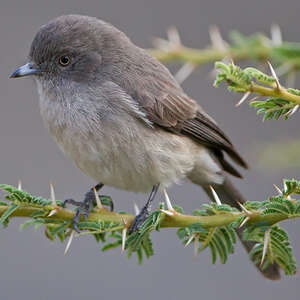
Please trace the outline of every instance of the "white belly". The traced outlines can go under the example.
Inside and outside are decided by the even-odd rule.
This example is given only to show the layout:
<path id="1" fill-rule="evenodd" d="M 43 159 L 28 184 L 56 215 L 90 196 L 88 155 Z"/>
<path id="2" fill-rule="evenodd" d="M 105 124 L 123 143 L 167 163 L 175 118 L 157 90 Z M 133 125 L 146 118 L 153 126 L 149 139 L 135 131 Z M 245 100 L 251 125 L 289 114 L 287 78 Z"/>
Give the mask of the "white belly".
<path id="1" fill-rule="evenodd" d="M 63 107 L 56 101 L 52 101 L 50 106 L 50 100 L 41 97 L 41 113 L 46 126 L 62 151 L 87 175 L 98 182 L 121 189 L 137 192 L 148 192 L 154 185 L 159 183 L 164 187 L 177 182 L 193 173 L 194 181 L 201 185 L 213 182 L 220 181 L 220 167 L 210 158 L 209 150 L 186 137 L 173 134 L 161 129 L 153 129 L 128 114 L 117 117 L 113 114 L 97 121 L 95 115 L 80 115 L 80 111 L 71 107 Z"/>
<path id="2" fill-rule="evenodd" d="M 110 128 L 110 134 L 96 136 L 93 134 L 89 136 L 85 136 L 71 129 L 66 128 L 63 132 L 63 136 L 58 137 L 54 134 L 53 136 L 61 149 L 84 173 L 98 182 L 121 189 L 137 192 L 146 192 L 152 189 L 155 184 L 159 183 L 163 186 L 167 186 L 186 177 L 187 173 L 191 171 L 194 165 L 194 155 L 191 154 L 192 143 L 189 139 L 180 137 L 161 130 L 154 133 L 153 129 L 144 127 L 139 124 L 141 127 L 137 132 L 134 127 L 129 130 L 120 128 L 117 130 Z"/>

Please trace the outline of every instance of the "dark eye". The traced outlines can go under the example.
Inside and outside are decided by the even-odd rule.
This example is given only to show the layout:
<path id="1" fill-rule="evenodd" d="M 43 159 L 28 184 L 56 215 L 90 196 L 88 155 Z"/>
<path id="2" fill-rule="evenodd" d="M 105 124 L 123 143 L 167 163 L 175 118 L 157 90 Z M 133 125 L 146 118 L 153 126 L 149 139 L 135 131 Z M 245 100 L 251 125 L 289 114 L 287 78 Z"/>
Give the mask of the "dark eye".
<path id="1" fill-rule="evenodd" d="M 69 65 L 70 61 L 70 58 L 67 56 L 61 56 L 59 59 L 59 64 L 64 67 L 68 65 Z"/>

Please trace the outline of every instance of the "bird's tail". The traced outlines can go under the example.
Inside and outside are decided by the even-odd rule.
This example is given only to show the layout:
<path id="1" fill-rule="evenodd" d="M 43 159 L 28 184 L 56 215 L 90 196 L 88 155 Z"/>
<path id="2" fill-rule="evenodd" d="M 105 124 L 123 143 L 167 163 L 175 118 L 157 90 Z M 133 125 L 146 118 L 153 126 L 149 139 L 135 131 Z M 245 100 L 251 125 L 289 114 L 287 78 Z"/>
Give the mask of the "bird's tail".
<path id="1" fill-rule="evenodd" d="M 218 195 L 222 203 L 227 204 L 236 208 L 240 210 L 241 209 L 238 203 L 245 203 L 245 200 L 238 190 L 235 188 L 227 177 L 222 185 L 213 185 L 214 189 Z M 263 276 L 271 280 L 280 280 L 280 275 L 279 268 L 277 264 L 273 264 L 267 267 L 264 271 L 258 266 L 256 264 L 256 267 Z M 237 229 L 237 233 L 245 249 L 249 253 L 255 244 L 255 242 L 243 241 L 242 238 L 243 228 Z M 214 197 L 212 194 L 211 189 L 208 187 L 204 189 L 205 191 L 214 202 Z"/>

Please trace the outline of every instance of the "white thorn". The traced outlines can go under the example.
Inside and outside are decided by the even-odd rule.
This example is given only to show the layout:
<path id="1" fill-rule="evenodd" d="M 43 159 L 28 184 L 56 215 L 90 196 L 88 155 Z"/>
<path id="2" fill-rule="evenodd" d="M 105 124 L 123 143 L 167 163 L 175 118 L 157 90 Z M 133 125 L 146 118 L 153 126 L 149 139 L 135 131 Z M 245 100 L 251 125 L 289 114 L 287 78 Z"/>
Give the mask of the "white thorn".
<path id="1" fill-rule="evenodd" d="M 261 267 L 263 263 L 267 252 L 268 242 L 271 228 L 269 228 L 266 232 L 264 238 L 264 242 L 263 253 L 262 258 L 260 264 Z"/>
<path id="2" fill-rule="evenodd" d="M 69 250 L 70 247 L 74 237 L 75 232 L 76 231 L 72 230 L 68 241 L 64 252 L 64 255 L 66 255 Z"/>
<path id="3" fill-rule="evenodd" d="M 187 247 L 192 241 L 195 237 L 195 233 L 194 235 L 193 233 L 186 243 L 184 247 Z"/>
<path id="4" fill-rule="evenodd" d="M 251 103 L 251 102 L 256 100 L 260 98 L 260 96 L 256 96 L 252 98 L 248 101 Z"/>
<path id="5" fill-rule="evenodd" d="M 240 207 L 247 215 L 251 215 L 251 212 L 244 207 L 240 202 L 237 202 Z"/>
<path id="6" fill-rule="evenodd" d="M 52 209 L 48 215 L 48 217 L 50 217 L 56 214 L 57 213 L 57 209 L 53 209 L 53 211 Z"/>
<path id="7" fill-rule="evenodd" d="M 160 209 L 160 211 L 167 215 L 172 216 L 174 215 L 174 212 L 162 209 Z"/>
<path id="8" fill-rule="evenodd" d="M 287 186 L 285 181 L 283 181 L 284 189 L 284 193 L 288 192 L 287 191 Z M 289 195 L 287 196 L 286 197 L 287 200 L 291 200 L 291 196 Z"/>
<path id="9" fill-rule="evenodd" d="M 198 253 L 199 243 L 199 236 L 197 235 L 195 235 L 194 246 L 194 262 L 196 262 L 197 257 Z"/>
<path id="10" fill-rule="evenodd" d="M 96 201 L 98 209 L 103 209 L 103 206 L 100 199 L 98 194 L 95 188 L 93 188 Z"/>
<path id="11" fill-rule="evenodd" d="M 222 205 L 221 201 L 219 197 L 216 192 L 212 186 L 210 186 L 210 188 L 211 190 L 215 201 L 218 206 Z"/>
<path id="12" fill-rule="evenodd" d="M 18 187 L 17 188 L 18 190 L 22 190 L 22 182 L 20 179 L 18 182 Z"/>
<path id="13" fill-rule="evenodd" d="M 245 93 L 241 99 L 235 106 L 237 107 L 241 105 L 249 96 L 251 93 L 250 91 L 249 91 Z"/>
<path id="14" fill-rule="evenodd" d="M 174 210 L 169 197 L 166 190 L 167 189 L 163 189 L 164 194 L 165 198 L 165 202 L 166 202 L 168 210 L 173 211 L 174 211 Z"/>
<path id="15" fill-rule="evenodd" d="M 57 207 L 57 205 L 55 195 L 54 186 L 52 181 L 50 181 L 50 196 L 52 203 L 53 206 L 56 207 Z"/>
<path id="16" fill-rule="evenodd" d="M 240 225 L 239 228 L 243 227 L 247 222 L 250 218 L 247 216 Z"/>
<path id="17" fill-rule="evenodd" d="M 297 105 L 291 110 L 287 113 L 285 114 L 288 116 L 292 116 L 299 108 L 299 104 Z"/>
<path id="18" fill-rule="evenodd" d="M 271 27 L 271 37 L 272 43 L 274 46 L 278 46 L 282 44 L 282 35 L 281 30 L 278 24 L 272 24 Z"/>
<path id="19" fill-rule="evenodd" d="M 127 231 L 127 227 L 124 227 L 122 231 L 122 252 L 126 251 L 125 250 L 126 239 Z"/>
<path id="20" fill-rule="evenodd" d="M 287 192 L 287 186 L 285 182 L 286 181 L 283 181 L 284 191 L 285 192 Z"/>
<path id="21" fill-rule="evenodd" d="M 279 194 L 282 195 L 282 191 L 280 189 L 277 185 L 273 184 L 274 187 Z"/>
<path id="22" fill-rule="evenodd" d="M 187 62 L 189 63 L 185 63 L 177 72 L 174 76 L 178 83 L 181 84 L 190 76 L 195 69 L 195 65 L 191 63 Z"/>
<path id="23" fill-rule="evenodd" d="M 219 29 L 216 25 L 209 27 L 209 33 L 213 48 L 218 49 L 216 50 L 224 51 L 226 50 L 228 46 L 227 44 L 222 37 Z"/>
<path id="24" fill-rule="evenodd" d="M 161 38 L 153 38 L 152 44 L 153 42 L 154 47 L 158 49 L 166 52 L 171 51 L 173 47 L 169 41 Z"/>
<path id="25" fill-rule="evenodd" d="M 134 207 L 135 215 L 137 216 L 140 212 L 138 205 L 135 203 L 134 202 Z"/>
<path id="26" fill-rule="evenodd" d="M 274 78 L 276 82 L 277 89 L 281 90 L 279 89 L 281 89 L 281 84 L 280 86 L 279 80 L 277 76 L 273 67 L 269 61 L 267 61 L 267 63 L 270 69 L 271 73 Z"/>
<path id="27" fill-rule="evenodd" d="M 179 46 L 181 46 L 181 41 L 180 36 L 178 30 L 174 27 L 170 27 L 167 31 L 168 38 L 170 42 L 174 45 L 178 47 Z"/>

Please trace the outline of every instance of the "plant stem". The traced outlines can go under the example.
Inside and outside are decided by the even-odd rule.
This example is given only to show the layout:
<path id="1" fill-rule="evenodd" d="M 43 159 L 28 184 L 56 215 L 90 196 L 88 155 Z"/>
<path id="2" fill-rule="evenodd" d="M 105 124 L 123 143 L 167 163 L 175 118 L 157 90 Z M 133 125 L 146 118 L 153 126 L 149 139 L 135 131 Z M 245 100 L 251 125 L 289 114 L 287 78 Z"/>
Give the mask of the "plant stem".
<path id="1" fill-rule="evenodd" d="M 197 49 L 180 46 L 175 49 L 170 50 L 166 51 L 155 49 L 151 49 L 150 51 L 152 55 L 162 62 L 166 63 L 175 61 L 188 62 L 197 66 L 204 64 L 211 63 L 216 61 L 221 60 L 226 57 L 229 57 L 235 61 L 249 59 L 254 57 L 261 60 L 266 60 L 270 58 L 272 49 L 273 48 L 265 46 L 260 46 L 255 49 L 251 48 L 243 48 L 241 49 L 229 48 L 225 50 L 220 50 L 212 48 L 202 49 Z"/>
<path id="2" fill-rule="evenodd" d="M 265 96 L 275 98 L 280 98 L 297 104 L 300 105 L 300 96 L 293 94 L 287 91 L 286 88 L 282 87 L 280 89 L 276 88 L 269 88 L 256 84 L 253 83 L 251 87 L 250 92 L 253 93 L 263 96 Z"/>
<path id="3" fill-rule="evenodd" d="M 229 213 L 225 213 L 209 216 L 194 216 L 186 215 L 175 212 L 173 212 L 173 216 L 165 215 L 160 226 L 163 228 L 179 228 L 188 226 L 195 223 L 201 223 L 202 226 L 207 228 L 214 227 L 219 227 L 228 225 L 238 220 L 241 216 L 245 216 L 245 212 Z M 134 217 L 133 215 L 125 214 L 120 214 L 109 211 L 105 209 L 95 209 L 89 216 L 87 220 L 90 221 L 103 221 L 112 222 L 129 225 L 133 221 Z M 256 223 L 265 222 L 272 224 L 291 218 L 298 218 L 299 216 L 284 216 L 280 214 L 276 214 L 262 215 L 259 211 L 255 211 L 250 216 L 248 223 Z M 10 218 L 17 217 L 30 218 L 33 213 L 41 210 L 41 207 L 28 206 L 22 205 L 10 216 Z M 66 221 L 72 221 L 75 213 L 66 209 L 59 208 L 55 215 L 43 217 L 44 219 Z M 0 206 L 0 218 L 7 209 L 7 206 Z"/>

